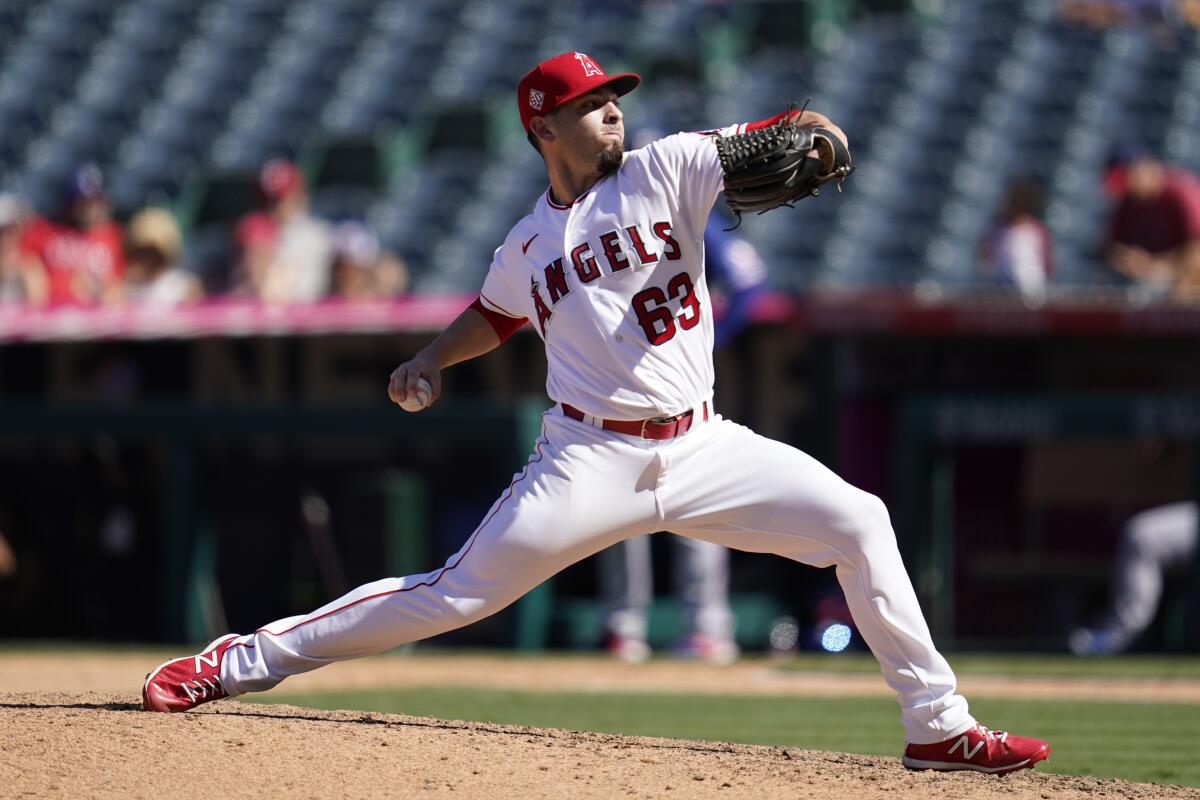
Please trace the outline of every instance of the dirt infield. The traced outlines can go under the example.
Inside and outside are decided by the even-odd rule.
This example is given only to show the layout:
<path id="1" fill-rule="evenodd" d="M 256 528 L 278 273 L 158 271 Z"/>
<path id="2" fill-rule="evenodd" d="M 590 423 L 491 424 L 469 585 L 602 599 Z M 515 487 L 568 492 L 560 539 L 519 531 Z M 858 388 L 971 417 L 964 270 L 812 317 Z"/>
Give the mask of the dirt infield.
<path id="1" fill-rule="evenodd" d="M 5 797 L 239 798 L 268 796 L 390 798 L 420 794 L 484 800 L 507 797 L 564 798 L 819 798 L 864 800 L 906 798 L 1037 800 L 1048 798 L 1200 798 L 1197 790 L 1026 772 L 1004 778 L 972 774 L 909 773 L 894 759 L 778 748 L 581 733 L 358 712 L 330 712 L 285 706 L 258 706 L 230 701 L 178 716 L 141 713 L 134 695 L 0 693 L 0 783 Z"/>
<path id="2" fill-rule="evenodd" d="M 136 695 L 142 675 L 165 657 L 163 652 L 67 653 L 8 652 L 0 655 L 0 797 L 169 797 L 178 800 L 218 797 L 397 797 L 416 793 L 467 798 L 739 798 L 974 798 L 1200 798 L 1198 790 L 1038 773 L 996 778 L 974 774 L 908 773 L 894 759 L 779 748 L 569 732 L 381 714 L 222 702 L 182 716 L 140 713 Z M 413 658 L 381 657 L 345 663 L 288 681 L 288 692 L 375 687 L 456 685 L 533 690 L 694 692 L 764 694 L 887 694 L 880 676 L 785 673 L 764 662 L 748 662 L 726 669 L 666 661 L 631 668 L 599 659 L 421 655 Z M 1011 680 L 974 678 L 966 688 L 974 694 L 1094 696 L 1200 702 L 1200 687 L 1193 681 L 1147 681 Z"/>

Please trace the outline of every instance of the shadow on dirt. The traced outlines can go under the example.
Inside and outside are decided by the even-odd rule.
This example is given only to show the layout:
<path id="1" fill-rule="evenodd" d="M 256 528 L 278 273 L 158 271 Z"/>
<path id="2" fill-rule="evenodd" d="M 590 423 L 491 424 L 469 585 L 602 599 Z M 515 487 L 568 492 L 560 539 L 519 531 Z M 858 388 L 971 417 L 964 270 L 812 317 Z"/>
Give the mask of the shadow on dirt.
<path id="1" fill-rule="evenodd" d="M 117 711 L 121 712 L 140 711 L 141 707 L 140 703 L 132 702 L 87 702 L 65 703 L 25 702 L 0 702 L 0 709 L 71 709 Z"/>

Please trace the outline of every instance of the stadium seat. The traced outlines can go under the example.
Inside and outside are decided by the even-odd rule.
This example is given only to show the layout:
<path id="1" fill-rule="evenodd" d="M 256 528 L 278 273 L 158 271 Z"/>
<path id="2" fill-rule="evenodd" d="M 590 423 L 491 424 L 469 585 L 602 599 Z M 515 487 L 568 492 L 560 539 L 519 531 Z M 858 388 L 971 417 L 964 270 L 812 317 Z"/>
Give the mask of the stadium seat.
<path id="1" fill-rule="evenodd" d="M 969 282 L 975 274 L 973 251 L 1011 172 L 1020 171 L 1045 181 L 1050 206 L 1074 212 L 1070 221 L 1056 210 L 1053 231 L 1063 242 L 1065 282 L 1085 282 L 1097 266 L 1086 253 L 1108 209 L 1091 183 L 1113 143 L 1112 130 L 1137 128 L 1138 135 L 1182 165 L 1200 168 L 1200 38 L 1180 35 L 1170 47 L 1149 30 L 1091 30 L 1058 21 L 1048 4 L 1030 0 L 993 0 L 947 5 L 923 24 L 898 14 L 867 14 L 844 27 L 842 42 L 827 55 L 801 48 L 809 19 L 790 5 L 760 0 L 732 10 L 697 0 L 662 3 L 545 4 L 536 0 L 480 0 L 459 4 L 430 0 L 126 0 L 8 0 L 0 12 L 0 184 L 25 188 L 39 204 L 52 201 L 55 185 L 77 160 L 97 159 L 108 173 L 117 207 L 127 213 L 151 199 L 178 199 L 191 176 L 219 167 L 251 172 L 270 156 L 298 153 L 328 137 L 404 132 L 421 161 L 389 183 L 383 164 L 375 187 L 336 183 L 315 186 L 317 209 L 332 216 L 366 214 L 384 240 L 410 258 L 418 287 L 445 291 L 478 278 L 479 261 L 535 199 L 545 181 L 510 112 L 512 87 L 534 54 L 572 47 L 588 50 L 604 63 L 643 70 L 647 83 L 625 103 L 630 120 L 674 131 L 772 115 L 796 100 L 828 113 L 849 132 L 859 169 L 843 196 L 831 191 L 780 228 L 773 217 L 746 221 L 740 232 L 774 258 L 781 286 L 864 281 L 903 285 L 914 280 Z M 723 36 L 729 44 L 723 54 L 705 44 Z"/>

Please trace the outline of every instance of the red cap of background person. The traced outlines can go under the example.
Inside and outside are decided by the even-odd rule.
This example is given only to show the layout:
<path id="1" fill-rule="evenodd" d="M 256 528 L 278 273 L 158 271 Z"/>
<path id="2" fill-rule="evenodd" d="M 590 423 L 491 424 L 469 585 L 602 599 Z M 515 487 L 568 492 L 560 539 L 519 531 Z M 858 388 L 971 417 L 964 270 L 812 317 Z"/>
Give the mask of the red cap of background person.
<path id="1" fill-rule="evenodd" d="M 606 75 L 597 63 L 583 52 L 567 52 L 541 62 L 523 77 L 518 86 L 517 97 L 522 124 L 528 132 L 532 118 L 547 114 L 562 105 L 599 87 L 612 84 L 612 89 L 620 96 L 632 91 L 640 82 L 640 76 L 633 73 L 624 73 L 612 76 Z"/>
<path id="2" fill-rule="evenodd" d="M 259 189 L 268 200 L 278 200 L 289 196 L 304 187 L 304 179 L 302 173 L 296 165 L 285 159 L 275 159 L 264 165 L 259 176 Z"/>

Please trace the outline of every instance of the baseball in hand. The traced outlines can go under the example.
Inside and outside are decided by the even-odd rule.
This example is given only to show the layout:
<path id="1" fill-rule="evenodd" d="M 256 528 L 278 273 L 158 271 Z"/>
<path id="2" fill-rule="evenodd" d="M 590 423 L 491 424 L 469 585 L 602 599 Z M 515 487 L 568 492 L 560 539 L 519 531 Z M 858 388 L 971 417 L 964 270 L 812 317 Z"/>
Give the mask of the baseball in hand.
<path id="1" fill-rule="evenodd" d="M 409 412 L 418 412 L 428 406 L 432 398 L 432 386 L 424 377 L 418 378 L 416 390 L 414 394 L 410 394 L 404 401 L 399 404 L 402 409 Z"/>

